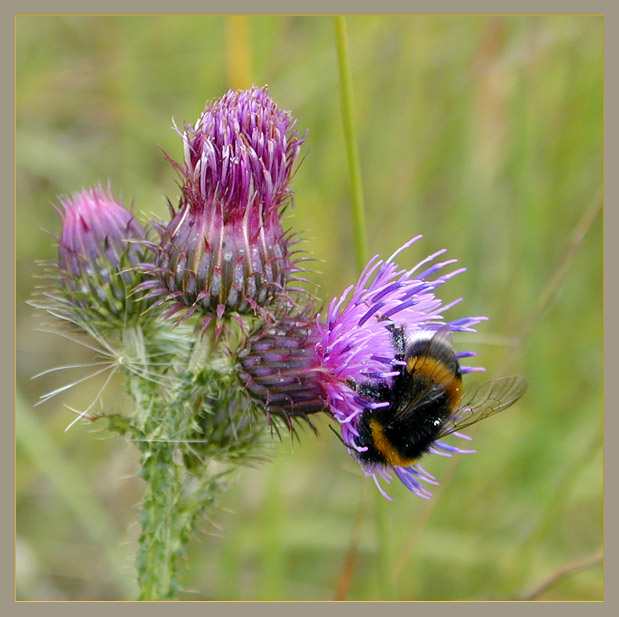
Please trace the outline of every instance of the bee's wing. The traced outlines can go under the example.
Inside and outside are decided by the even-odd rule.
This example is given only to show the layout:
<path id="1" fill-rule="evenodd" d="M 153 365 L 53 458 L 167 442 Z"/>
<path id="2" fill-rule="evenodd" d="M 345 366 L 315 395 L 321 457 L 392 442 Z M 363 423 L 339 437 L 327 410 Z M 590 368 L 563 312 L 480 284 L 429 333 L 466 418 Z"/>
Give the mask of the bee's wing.
<path id="1" fill-rule="evenodd" d="M 433 387 L 433 371 L 437 372 L 442 369 L 439 364 L 434 364 L 434 369 L 425 373 L 430 385 L 416 393 L 415 395 L 403 401 L 400 408 L 395 412 L 394 419 L 401 419 L 407 415 L 417 406 L 422 402 L 426 403 L 443 395 L 444 391 Z M 451 345 L 451 337 L 449 325 L 444 325 L 429 339 L 423 351 L 417 355 L 416 359 L 410 366 L 403 369 L 414 374 L 415 370 L 420 368 L 426 361 L 428 357 L 433 358 L 435 354 L 432 349 L 444 346 L 446 344 Z"/>
<path id="2" fill-rule="evenodd" d="M 527 389 L 528 383 L 525 378 L 518 376 L 511 376 L 482 383 L 468 393 L 464 394 L 458 410 L 446 421 L 438 436 L 440 438 L 472 425 L 505 409 L 519 400 Z"/>

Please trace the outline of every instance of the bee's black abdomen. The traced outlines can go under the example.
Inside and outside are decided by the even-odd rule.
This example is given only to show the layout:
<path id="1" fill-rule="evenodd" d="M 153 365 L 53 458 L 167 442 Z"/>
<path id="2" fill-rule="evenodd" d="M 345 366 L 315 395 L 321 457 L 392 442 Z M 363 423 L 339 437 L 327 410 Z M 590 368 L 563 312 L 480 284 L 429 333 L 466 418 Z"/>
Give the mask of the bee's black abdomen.
<path id="1" fill-rule="evenodd" d="M 430 393 L 416 404 L 413 411 L 397 419 L 389 419 L 385 418 L 384 433 L 388 440 L 404 459 L 417 459 L 427 452 L 431 445 L 437 438 L 446 418 L 450 415 L 449 396 L 444 390 L 439 389 Z"/>

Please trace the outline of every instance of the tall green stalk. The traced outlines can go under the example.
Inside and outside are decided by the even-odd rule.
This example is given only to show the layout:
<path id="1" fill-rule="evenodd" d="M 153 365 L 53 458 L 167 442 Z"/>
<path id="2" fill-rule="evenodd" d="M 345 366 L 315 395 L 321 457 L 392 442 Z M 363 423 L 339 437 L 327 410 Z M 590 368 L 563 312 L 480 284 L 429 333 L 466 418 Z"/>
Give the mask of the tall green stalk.
<path id="1" fill-rule="evenodd" d="M 346 145 L 348 166 L 351 187 L 352 221 L 357 269 L 361 271 L 367 262 L 369 255 L 360 162 L 354 125 L 354 99 L 351 68 L 348 47 L 348 39 L 345 18 L 341 16 L 334 16 L 340 83 L 343 128 Z M 391 600 L 392 592 L 391 580 L 388 574 L 389 548 L 389 535 L 383 508 L 383 498 L 378 492 L 375 496 L 375 519 L 378 542 L 378 582 L 382 600 Z"/>
<path id="2" fill-rule="evenodd" d="M 345 20 L 343 16 L 335 16 L 335 27 L 340 81 L 343 128 L 346 145 L 351 192 L 353 234 L 357 267 L 360 272 L 368 260 L 367 228 L 364 207 L 363 191 L 359 158 L 354 127 L 354 114 L 352 76 L 348 48 L 348 40 Z"/>

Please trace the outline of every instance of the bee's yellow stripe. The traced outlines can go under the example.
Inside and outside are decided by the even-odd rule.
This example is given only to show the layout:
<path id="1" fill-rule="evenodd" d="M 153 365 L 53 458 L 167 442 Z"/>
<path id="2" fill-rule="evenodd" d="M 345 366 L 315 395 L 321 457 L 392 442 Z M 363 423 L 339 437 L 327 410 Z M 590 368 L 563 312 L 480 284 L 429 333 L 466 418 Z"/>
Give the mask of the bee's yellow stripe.
<path id="1" fill-rule="evenodd" d="M 425 357 L 415 356 L 408 359 L 407 364 L 407 370 L 414 375 L 422 375 L 445 389 L 449 397 L 449 404 L 452 410 L 459 405 L 462 393 L 462 380 L 456 376 L 452 370 L 441 361 L 431 356 L 427 355 Z"/>

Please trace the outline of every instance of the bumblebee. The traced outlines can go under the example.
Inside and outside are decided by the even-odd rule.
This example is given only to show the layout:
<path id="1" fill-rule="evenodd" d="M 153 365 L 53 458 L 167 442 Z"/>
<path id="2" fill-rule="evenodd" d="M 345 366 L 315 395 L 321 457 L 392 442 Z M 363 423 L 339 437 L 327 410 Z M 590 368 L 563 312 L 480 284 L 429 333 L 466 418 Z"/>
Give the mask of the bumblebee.
<path id="1" fill-rule="evenodd" d="M 357 445 L 368 449 L 356 454 L 362 463 L 406 467 L 412 465 L 427 452 L 435 441 L 476 423 L 511 406 L 524 394 L 528 384 L 524 378 L 515 376 L 488 381 L 463 394 L 461 368 L 452 344 L 448 325 L 436 331 L 421 331 L 409 334 L 404 327 L 392 325 L 390 329 L 395 352 L 394 365 L 399 371 L 391 386 L 384 383 L 362 385 L 356 388 L 360 395 L 378 402 L 388 402 L 385 407 L 365 410 L 359 420 Z"/>

